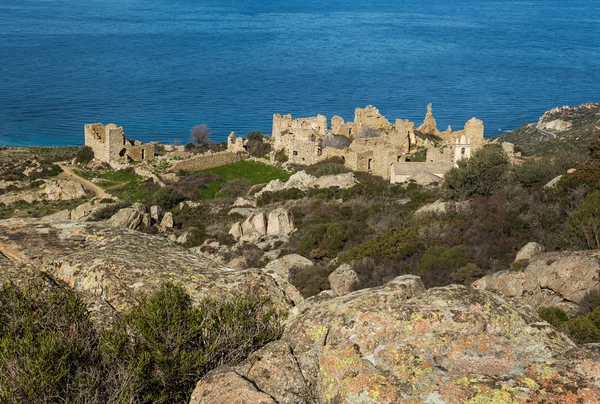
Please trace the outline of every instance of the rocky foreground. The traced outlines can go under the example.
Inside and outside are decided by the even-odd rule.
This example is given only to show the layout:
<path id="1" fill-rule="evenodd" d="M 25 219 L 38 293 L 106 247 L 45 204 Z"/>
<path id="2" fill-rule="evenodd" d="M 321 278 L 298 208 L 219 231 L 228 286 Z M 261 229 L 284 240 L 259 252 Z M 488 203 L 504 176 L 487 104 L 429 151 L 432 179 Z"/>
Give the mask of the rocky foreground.
<path id="1" fill-rule="evenodd" d="M 327 292 L 306 300 L 283 278 L 274 271 L 229 269 L 160 237 L 97 223 L 44 219 L 11 219 L 0 222 L 0 284 L 9 280 L 25 284 L 32 276 L 64 281 L 82 295 L 99 327 L 112 321 L 116 315 L 134 305 L 139 297 L 156 290 L 166 282 L 180 283 L 195 300 L 208 296 L 225 298 L 233 292 L 253 289 L 274 299 L 279 309 L 290 312 L 282 338 L 251 354 L 246 361 L 232 368 L 217 368 L 199 381 L 191 399 L 192 403 L 460 403 L 499 403 L 532 402 L 589 403 L 600 402 L 600 347 L 595 345 L 576 346 L 567 336 L 540 319 L 533 308 L 516 299 L 492 291 L 455 285 L 426 290 L 418 276 L 402 276 L 380 287 L 361 290 L 337 297 Z M 532 256 L 529 271 L 542 271 Z M 553 271 L 565 257 L 558 257 L 549 266 Z M 540 290 L 548 284 L 538 280 Z"/>

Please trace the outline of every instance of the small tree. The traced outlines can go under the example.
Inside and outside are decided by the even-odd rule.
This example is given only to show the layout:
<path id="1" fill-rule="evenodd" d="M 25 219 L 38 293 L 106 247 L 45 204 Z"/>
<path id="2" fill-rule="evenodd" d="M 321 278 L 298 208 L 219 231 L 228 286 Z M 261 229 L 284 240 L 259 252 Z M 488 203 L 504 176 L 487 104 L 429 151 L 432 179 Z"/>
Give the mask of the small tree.
<path id="1" fill-rule="evenodd" d="M 249 132 L 246 136 L 246 140 L 251 141 L 263 141 L 264 135 L 259 131 L 251 131 L 253 132 Z"/>
<path id="2" fill-rule="evenodd" d="M 372 127 L 363 127 L 359 132 L 356 137 L 359 138 L 373 138 L 381 136 L 381 132 L 376 129 Z"/>
<path id="3" fill-rule="evenodd" d="M 208 148 L 212 143 L 210 138 L 211 134 L 211 130 L 209 128 L 206 124 L 202 124 L 196 125 L 191 129 L 191 141 L 202 148 Z"/>
<path id="4" fill-rule="evenodd" d="M 600 248 L 600 189 L 592 192 L 582 201 L 576 207 L 569 217 L 569 226 L 579 237 L 584 239 L 590 249 L 596 249 Z"/>
<path id="5" fill-rule="evenodd" d="M 82 146 L 77 152 L 75 161 L 79 164 L 87 164 L 93 160 L 95 156 L 94 157 L 94 152 L 92 148 L 88 146 Z"/>
<path id="6" fill-rule="evenodd" d="M 502 186 L 507 176 L 510 163 L 507 155 L 499 144 L 487 145 L 475 152 L 469 160 L 462 159 L 458 161 L 458 167 L 451 170 L 445 175 L 442 193 L 445 199 L 450 200 L 463 200 L 475 195 L 489 196 Z"/>

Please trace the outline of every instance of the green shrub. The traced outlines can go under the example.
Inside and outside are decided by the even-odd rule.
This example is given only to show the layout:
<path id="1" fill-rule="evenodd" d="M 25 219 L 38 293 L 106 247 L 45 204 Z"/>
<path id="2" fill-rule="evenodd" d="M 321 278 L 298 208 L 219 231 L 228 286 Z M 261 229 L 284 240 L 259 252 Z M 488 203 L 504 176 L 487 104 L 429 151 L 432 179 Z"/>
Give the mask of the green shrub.
<path id="1" fill-rule="evenodd" d="M 578 344 L 596 343 L 600 342 L 600 331 L 598 328 L 590 318 L 586 316 L 580 316 L 570 320 L 566 323 L 566 327 L 568 330 L 571 338 Z"/>
<path id="2" fill-rule="evenodd" d="M 63 172 L 62 168 L 60 166 L 53 164 L 48 173 L 48 176 L 51 177 L 56 176 Z"/>
<path id="3" fill-rule="evenodd" d="M 310 258 L 335 258 L 343 248 L 345 243 L 352 235 L 348 228 L 342 223 L 335 223 L 331 224 L 318 224 L 310 229 L 304 236 L 300 242 L 298 249 L 299 253 Z"/>
<path id="4" fill-rule="evenodd" d="M 251 352 L 280 337 L 282 331 L 281 316 L 274 311 L 270 299 L 250 293 L 243 295 L 234 294 L 228 299 L 207 299 L 194 306 L 190 297 L 182 287 L 167 284 L 158 292 L 140 302 L 139 306 L 126 316 L 121 323 L 122 328 L 107 336 L 107 340 L 113 341 L 111 350 L 124 356 L 128 371 L 133 379 L 137 381 L 135 401 L 160 403 L 187 402 L 196 383 L 207 372 L 221 365 L 235 365 L 247 357 Z"/>
<path id="5" fill-rule="evenodd" d="M 289 188 L 274 192 L 270 192 L 268 191 L 261 194 L 257 199 L 257 206 L 260 207 L 268 205 L 273 203 L 291 200 L 301 199 L 305 197 L 306 193 L 302 191 L 297 188 Z"/>
<path id="6" fill-rule="evenodd" d="M 303 268 L 299 270 L 294 270 L 290 271 L 290 283 L 298 289 L 304 298 L 310 297 L 330 288 L 328 277 L 333 270 L 333 269 L 323 266 L 310 266 L 312 267 Z"/>
<path id="7" fill-rule="evenodd" d="M 475 195 L 489 196 L 501 187 L 505 183 L 509 168 L 509 160 L 507 155 L 499 144 L 490 144 L 476 151 L 470 159 L 463 159 L 458 161 L 458 167 L 451 170 L 445 175 L 442 192 L 445 199 L 450 200 L 463 200 Z"/>
<path id="8" fill-rule="evenodd" d="M 103 362 L 98 346 L 98 338 L 90 320 L 85 305 L 71 290 L 59 288 L 34 279 L 24 291 L 10 282 L 0 288 L 0 401 L 10 403 L 69 402 L 86 402 L 99 393 L 100 388 L 99 384 L 103 371 Z"/>
<path id="9" fill-rule="evenodd" d="M 175 189 L 171 187 L 167 186 L 159 189 L 153 196 L 153 203 L 161 207 L 165 210 L 169 210 L 176 206 L 181 202 L 185 201 L 185 197 L 182 195 Z"/>
<path id="10" fill-rule="evenodd" d="M 587 246 L 591 249 L 596 249 L 600 248 L 600 190 L 597 190 L 590 193 L 585 199 L 581 201 L 569 216 L 568 222 L 571 230 L 580 238 L 586 242 Z"/>
<path id="11" fill-rule="evenodd" d="M 428 249 L 422 257 L 419 263 L 419 271 L 424 283 L 429 287 L 436 286 L 441 286 L 447 283 L 447 279 L 456 277 L 459 269 L 464 267 L 469 263 L 466 246 L 460 244 L 459 246 L 449 247 L 436 246 Z"/>
<path id="12" fill-rule="evenodd" d="M 99 335 L 91 321 L 85 305 L 71 289 L 33 279 L 24 291 L 10 282 L 0 288 L 0 401 L 8 403 L 48 403 L 52 402 L 95 403 L 163 403 L 188 402 L 196 382 L 207 372 L 221 365 L 236 365 L 254 351 L 280 337 L 285 314 L 276 312 L 270 299 L 253 293 L 235 294 L 226 299 L 208 299 L 192 304 L 192 300 L 182 287 L 167 284 L 153 295 L 141 299 L 140 304 Z"/>
<path id="13" fill-rule="evenodd" d="M 375 237 L 352 249 L 348 253 L 342 254 L 340 258 L 342 262 L 359 261 L 363 260 L 364 258 L 385 259 L 400 261 L 414 254 L 420 250 L 417 245 L 418 239 L 418 229 L 414 227 L 408 227 L 397 229 L 391 229 L 375 236 Z"/>
<path id="14" fill-rule="evenodd" d="M 81 164 L 87 164 L 93 160 L 94 158 L 94 153 L 91 147 L 87 146 L 82 146 L 78 151 L 75 158 L 76 163 Z"/>
<path id="15" fill-rule="evenodd" d="M 596 290 L 594 290 L 586 294 L 581 304 L 586 310 L 591 311 L 595 309 L 600 307 L 600 289 Z"/>
<path id="16" fill-rule="evenodd" d="M 246 136 L 246 140 L 251 141 L 258 141 L 262 142 L 264 137 L 264 136 L 261 131 L 251 131 L 253 132 L 249 132 Z"/>
<path id="17" fill-rule="evenodd" d="M 538 310 L 538 315 L 544 320 L 550 324 L 557 328 L 564 328 L 565 324 L 569 321 L 569 318 L 565 312 L 560 309 L 556 307 L 543 307 Z"/>
<path id="18" fill-rule="evenodd" d="M 246 145 L 246 149 L 247 153 L 254 157 L 261 158 L 270 153 L 271 147 L 270 143 L 263 142 L 262 140 L 249 140 Z"/>
<path id="19" fill-rule="evenodd" d="M 251 186 L 250 182 L 246 179 L 233 179 L 222 186 L 219 192 L 222 196 L 233 198 L 240 197 L 246 195 Z"/>

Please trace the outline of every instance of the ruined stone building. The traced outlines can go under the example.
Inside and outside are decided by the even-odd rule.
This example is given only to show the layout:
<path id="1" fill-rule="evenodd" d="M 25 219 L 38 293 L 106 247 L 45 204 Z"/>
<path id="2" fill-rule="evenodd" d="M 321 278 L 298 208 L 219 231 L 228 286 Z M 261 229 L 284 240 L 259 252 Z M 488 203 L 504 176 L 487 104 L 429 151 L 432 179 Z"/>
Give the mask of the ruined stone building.
<path id="1" fill-rule="evenodd" d="M 407 120 L 398 119 L 392 124 L 373 106 L 355 109 L 354 122 L 345 122 L 340 116 L 333 116 L 329 130 L 326 117 L 322 115 L 309 118 L 293 119 L 291 115 L 274 115 L 272 136 L 273 148 L 273 156 L 282 149 L 292 164 L 310 165 L 334 157 L 343 159 L 345 166 L 353 170 L 368 172 L 395 182 L 406 181 L 416 176 L 423 180 L 438 180 L 462 158 L 469 158 L 471 153 L 485 144 L 483 122 L 474 118 L 468 121 L 462 130 L 453 133 L 450 127 L 444 132 L 439 132 L 430 104 L 423 124 L 416 129 L 414 123 Z M 322 148 L 322 140 L 328 136 L 344 136 L 352 141 L 345 149 Z M 406 161 L 406 156 L 417 148 L 427 150 L 426 162 L 417 163 Z M 372 137 L 361 137 L 365 129 L 375 130 L 378 136 Z"/>
<path id="2" fill-rule="evenodd" d="M 125 136 L 123 128 L 112 123 L 105 125 L 98 123 L 86 124 L 84 128 L 85 140 L 85 145 L 90 147 L 93 151 L 96 159 L 108 163 L 120 163 L 125 164 L 136 161 L 148 161 L 154 159 L 155 155 L 155 148 L 154 144 L 143 144 L 138 141 L 128 140 Z"/>

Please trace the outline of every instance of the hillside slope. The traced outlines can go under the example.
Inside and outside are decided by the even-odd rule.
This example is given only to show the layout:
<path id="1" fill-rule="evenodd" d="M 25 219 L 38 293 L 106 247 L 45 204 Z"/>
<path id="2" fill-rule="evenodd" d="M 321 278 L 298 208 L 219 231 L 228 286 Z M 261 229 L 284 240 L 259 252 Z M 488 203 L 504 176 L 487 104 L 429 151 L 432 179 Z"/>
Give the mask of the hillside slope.
<path id="1" fill-rule="evenodd" d="M 537 123 L 525 124 L 520 128 L 495 138 L 500 141 L 510 142 L 515 144 L 517 150 L 526 155 L 545 155 L 554 153 L 558 151 L 567 151 L 586 152 L 589 145 L 594 139 L 594 127 L 600 123 L 600 104 L 594 103 L 588 103 L 579 106 L 571 107 L 567 106 L 555 108 L 543 114 Z"/>

